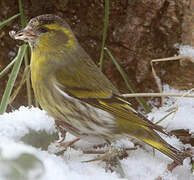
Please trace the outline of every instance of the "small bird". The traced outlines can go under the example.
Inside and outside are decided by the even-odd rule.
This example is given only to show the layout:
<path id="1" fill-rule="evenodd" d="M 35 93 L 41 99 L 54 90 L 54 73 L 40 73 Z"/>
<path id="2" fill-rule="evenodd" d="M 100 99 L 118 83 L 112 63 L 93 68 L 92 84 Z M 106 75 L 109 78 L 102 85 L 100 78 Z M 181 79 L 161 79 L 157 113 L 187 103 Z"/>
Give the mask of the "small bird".
<path id="1" fill-rule="evenodd" d="M 177 163 L 182 164 L 183 160 L 187 157 L 186 153 L 180 151 L 173 147 L 160 137 L 158 132 L 166 134 L 161 127 L 156 125 L 134 110 L 128 102 L 123 98 L 119 92 L 101 71 L 85 51 L 80 45 L 77 40 L 68 24 L 58 16 L 50 14 L 44 14 L 36 17 L 30 20 L 28 24 L 23 30 L 19 31 L 13 35 L 14 39 L 22 40 L 28 42 L 31 48 L 31 76 L 32 86 L 36 97 L 42 108 L 48 112 L 55 120 L 56 124 L 62 129 L 84 140 L 99 143 L 110 142 L 118 139 L 122 137 L 133 137 L 153 147 L 169 157 Z"/>

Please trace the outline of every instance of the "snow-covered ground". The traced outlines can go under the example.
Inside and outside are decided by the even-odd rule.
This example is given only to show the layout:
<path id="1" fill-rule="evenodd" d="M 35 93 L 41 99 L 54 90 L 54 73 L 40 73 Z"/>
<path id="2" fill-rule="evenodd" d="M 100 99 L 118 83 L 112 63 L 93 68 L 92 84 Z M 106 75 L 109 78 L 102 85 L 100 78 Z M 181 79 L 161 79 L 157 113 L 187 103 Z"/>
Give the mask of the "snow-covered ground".
<path id="1" fill-rule="evenodd" d="M 47 146 L 57 138 L 54 122 L 52 118 L 47 116 L 46 112 L 36 108 L 19 107 L 21 108 L 10 113 L 6 113 L 0 116 L 0 180 L 29 180 L 27 179 L 34 180 L 76 180 L 74 179 L 85 180 L 117 180 L 121 179 L 144 180 L 153 180 L 160 176 L 165 180 L 194 180 L 194 173 L 191 172 L 190 160 L 186 158 L 183 165 L 175 168 L 172 173 L 167 171 L 167 165 L 173 161 L 156 150 L 154 154 L 152 149 L 146 145 L 133 151 L 128 151 L 129 157 L 120 161 L 125 174 L 125 178 L 121 178 L 119 173 L 105 172 L 104 163 L 100 161 L 96 161 L 87 163 L 82 161 L 94 159 L 97 155 L 93 155 L 83 154 L 82 149 L 88 146 L 86 142 L 81 141 L 77 143 L 76 150 L 71 148 L 67 149 L 62 155 L 55 155 L 47 150 Z M 153 109 L 152 113 L 149 114 L 149 119 L 154 118 L 154 121 L 157 121 L 167 114 L 168 114 L 167 109 L 174 107 L 178 107 L 177 112 L 171 115 L 159 124 L 169 131 L 175 129 L 188 129 L 191 134 L 194 134 L 194 98 L 167 98 L 165 101 L 165 105 L 159 109 Z M 190 145 L 183 145 L 176 137 L 172 136 L 173 137 L 164 137 L 168 142 L 179 149 L 183 149 L 185 147 Z M 126 138 L 125 138 L 114 144 L 115 146 L 126 147 L 133 147 L 133 143 Z M 74 137 L 68 134 L 67 138 L 71 139 Z M 168 89 L 168 93 L 170 91 L 175 92 L 175 90 Z"/>

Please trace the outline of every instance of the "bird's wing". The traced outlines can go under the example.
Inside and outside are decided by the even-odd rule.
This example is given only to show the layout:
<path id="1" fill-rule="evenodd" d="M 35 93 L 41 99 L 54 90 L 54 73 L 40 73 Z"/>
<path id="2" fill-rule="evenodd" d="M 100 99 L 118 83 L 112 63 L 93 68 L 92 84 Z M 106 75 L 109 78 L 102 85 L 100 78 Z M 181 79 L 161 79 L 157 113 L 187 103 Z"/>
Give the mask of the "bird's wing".
<path id="1" fill-rule="evenodd" d="M 64 67 L 59 68 L 56 73 L 56 78 L 57 82 L 62 89 L 66 91 L 71 95 L 78 98 L 108 98 L 112 96 L 112 94 L 119 94 L 119 92 L 107 78 L 99 69 L 92 60 L 88 57 L 83 57 L 79 60 L 75 60 L 73 55 L 72 57 L 70 57 L 71 61 L 69 65 L 67 65 Z M 78 58 L 80 57 L 75 56 Z"/>
<path id="2" fill-rule="evenodd" d="M 101 109 L 110 113 L 116 117 L 125 119 L 137 124 L 142 125 L 146 127 L 154 129 L 163 133 L 165 133 L 162 128 L 154 124 L 143 116 L 135 111 L 130 105 L 123 97 L 119 96 L 119 92 L 99 69 L 92 61 L 91 59 L 81 59 L 83 60 L 75 63 L 77 64 L 71 64 L 71 66 L 61 67 L 56 73 L 56 79 L 58 88 L 70 96 L 80 100 L 89 104 L 97 108 Z"/>

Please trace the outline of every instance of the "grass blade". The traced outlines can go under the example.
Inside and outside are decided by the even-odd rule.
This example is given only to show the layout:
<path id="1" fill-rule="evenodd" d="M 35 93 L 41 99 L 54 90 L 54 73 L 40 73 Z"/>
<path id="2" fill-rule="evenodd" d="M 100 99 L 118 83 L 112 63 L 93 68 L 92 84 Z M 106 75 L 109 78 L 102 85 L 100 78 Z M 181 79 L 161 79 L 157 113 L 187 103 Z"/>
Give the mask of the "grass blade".
<path id="1" fill-rule="evenodd" d="M 127 74 L 126 74 L 118 63 L 117 61 L 113 56 L 109 50 L 110 49 L 105 48 L 105 49 L 107 53 L 110 57 L 113 62 L 117 68 L 124 80 L 126 85 L 132 93 L 135 93 L 134 87 L 132 85 L 129 81 Z M 143 99 L 138 97 L 135 97 L 138 102 L 144 109 L 146 113 L 147 113 L 151 112 L 150 108 L 149 108 Z"/>
<path id="2" fill-rule="evenodd" d="M 28 104 L 29 108 L 32 104 L 32 100 L 31 85 L 30 79 L 30 75 L 28 72 L 26 79 L 26 86 L 27 92 Z M 22 29 L 26 27 L 27 24 L 23 9 L 22 4 L 22 0 L 18 0 L 19 7 L 19 11 L 21 15 L 21 19 Z M 28 57 L 29 48 L 27 48 L 24 58 L 25 67 L 28 67 L 29 65 L 29 55 Z"/>
<path id="3" fill-rule="evenodd" d="M 10 76 L 10 77 L 7 83 L 6 88 L 3 95 L 0 106 L 0 114 L 2 114 L 6 111 L 7 105 L 9 101 L 9 98 L 15 82 L 17 76 L 23 59 L 27 46 L 25 43 L 24 45 L 22 45 L 19 49 L 18 53 L 15 59 L 16 59 L 11 73 Z"/>
<path id="4" fill-rule="evenodd" d="M 19 11 L 21 16 L 21 21 L 22 29 L 25 28 L 26 24 L 26 19 L 24 15 L 22 4 L 22 0 L 18 0 L 19 7 Z"/>
<path id="5" fill-rule="evenodd" d="M 132 94 L 122 94 L 122 96 L 126 98 L 135 97 L 181 97 L 182 99 L 182 97 L 186 98 L 184 97 L 194 98 L 194 94 L 177 93 L 134 93 Z"/>
<path id="6" fill-rule="evenodd" d="M 105 0 L 105 13 L 104 26 L 103 35 L 102 46 L 100 58 L 99 65 L 102 72 L 103 61 L 104 53 L 104 51 L 105 43 L 107 34 L 107 30 L 109 19 L 109 0 Z"/>
<path id="7" fill-rule="evenodd" d="M 11 17 L 6 20 L 4 20 L 4 21 L 0 23 L 0 30 L 6 25 L 13 20 L 19 16 L 21 14 L 17 14 Z"/>
<path id="8" fill-rule="evenodd" d="M 172 114 L 176 112 L 178 110 L 174 109 L 176 110 L 173 110 L 166 115 L 156 122 L 155 123 L 155 124 L 159 124 L 160 123 Z"/>
<path id="9" fill-rule="evenodd" d="M 23 85 L 26 81 L 27 76 L 30 72 L 30 67 L 28 67 L 30 66 L 26 67 L 22 76 L 22 78 L 17 88 L 15 89 L 14 90 L 9 100 L 8 105 L 11 105 L 13 101 L 14 101 L 16 97 L 19 93 L 19 92 L 21 89 Z"/>
<path id="10" fill-rule="evenodd" d="M 16 59 L 12 60 L 0 73 L 0 78 L 4 76 L 9 70 L 15 62 Z"/>

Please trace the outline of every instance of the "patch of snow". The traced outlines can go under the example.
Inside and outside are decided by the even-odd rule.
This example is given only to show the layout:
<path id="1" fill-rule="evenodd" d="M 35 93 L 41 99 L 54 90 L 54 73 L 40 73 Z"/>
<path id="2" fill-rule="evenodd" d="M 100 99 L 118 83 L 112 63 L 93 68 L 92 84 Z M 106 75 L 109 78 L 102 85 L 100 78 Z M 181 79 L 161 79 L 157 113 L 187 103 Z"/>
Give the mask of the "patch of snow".
<path id="1" fill-rule="evenodd" d="M 43 163 L 45 171 L 39 180 L 62 180 L 66 179 L 71 180 L 77 179 L 82 180 L 120 180 L 122 179 L 118 173 L 105 172 L 104 168 L 105 164 L 101 161 L 97 161 L 86 163 L 82 162 L 93 159 L 97 157 L 97 155 L 87 154 L 83 154 L 82 149 L 91 147 L 87 142 L 81 141 L 75 144 L 77 148 L 76 149 L 68 148 L 63 154 L 59 156 L 23 143 L 21 140 L 22 137 L 29 133 L 30 130 L 39 131 L 45 131 L 49 134 L 56 132 L 53 119 L 47 115 L 45 111 L 35 108 L 20 107 L 19 109 L 13 112 L 4 114 L 0 116 L 0 154 L 1 158 L 8 159 L 16 158 L 23 153 L 29 153 L 35 155 Z M 145 145 L 144 148 L 139 148 L 135 150 L 128 151 L 129 157 L 120 161 L 126 175 L 125 179 L 142 180 L 153 180 L 160 176 L 165 180 L 194 180 L 194 175 L 190 172 L 191 167 L 189 158 L 185 160 L 183 165 L 175 168 L 172 173 L 167 171 L 167 165 L 173 161 L 158 151 L 153 152 L 151 147 Z M 171 115 L 159 124 L 166 127 L 168 131 L 175 129 L 188 129 L 190 133 L 194 133 L 194 122 L 193 118 L 194 106 L 194 100 L 191 98 L 166 98 L 164 107 L 158 109 L 154 108 L 152 112 L 148 115 L 150 119 L 154 117 L 155 122 L 166 115 L 168 109 L 178 104 L 178 110 L 175 115 Z M 185 146 L 174 136 L 170 137 L 162 136 L 165 140 L 176 148 L 181 149 Z M 128 138 L 124 138 L 119 141 L 115 142 L 115 147 L 134 147 L 134 145 Z M 75 137 L 67 133 L 67 140 L 73 140 Z M 173 90 L 166 87 L 166 91 L 176 92 Z"/>

